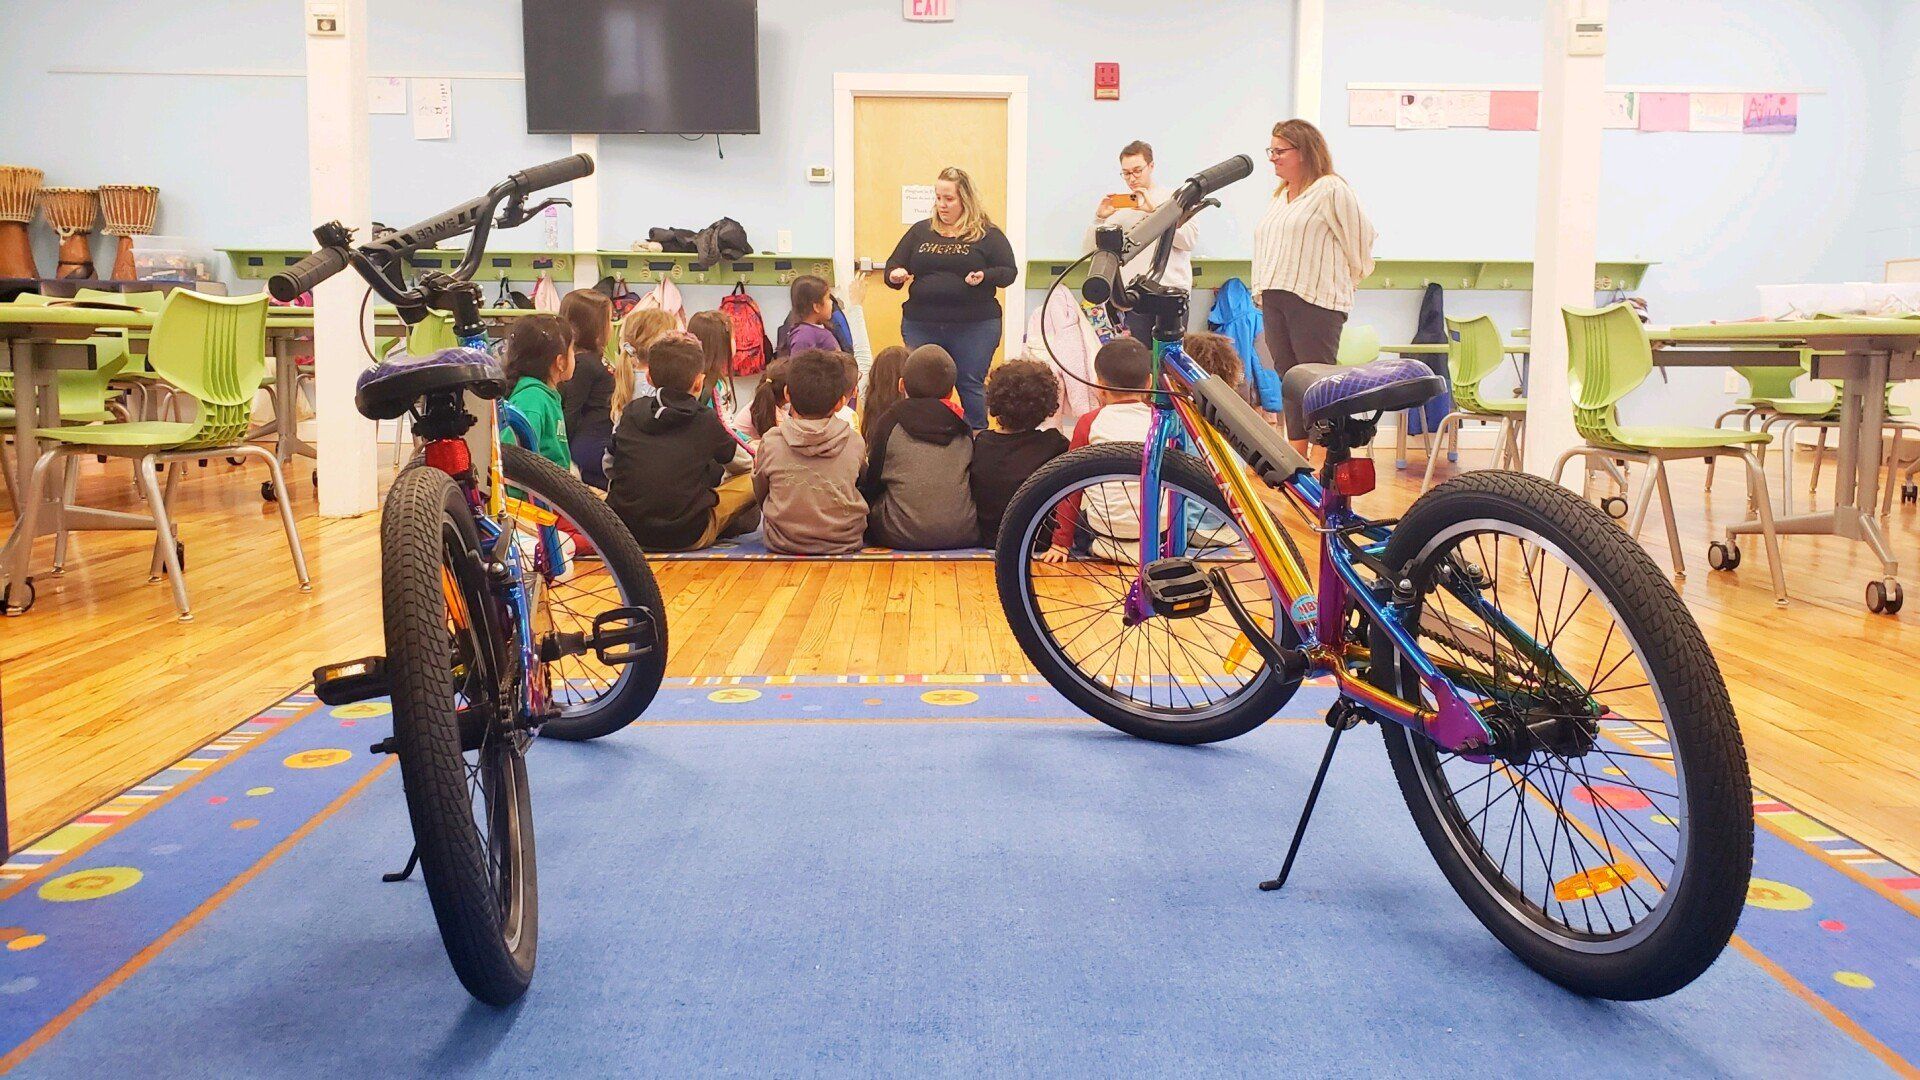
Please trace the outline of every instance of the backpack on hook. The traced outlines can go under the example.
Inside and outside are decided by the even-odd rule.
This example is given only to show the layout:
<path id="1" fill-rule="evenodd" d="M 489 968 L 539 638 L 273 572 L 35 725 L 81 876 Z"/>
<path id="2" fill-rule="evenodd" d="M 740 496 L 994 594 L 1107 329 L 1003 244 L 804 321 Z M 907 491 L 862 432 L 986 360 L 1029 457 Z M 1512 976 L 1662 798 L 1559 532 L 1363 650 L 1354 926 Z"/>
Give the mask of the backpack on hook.
<path id="1" fill-rule="evenodd" d="M 764 371 L 769 357 L 773 351 L 771 343 L 768 339 L 762 314 L 756 302 L 748 293 L 744 283 L 739 283 L 721 301 L 720 310 L 728 319 L 731 326 L 734 345 L 731 375 L 757 375 Z"/>

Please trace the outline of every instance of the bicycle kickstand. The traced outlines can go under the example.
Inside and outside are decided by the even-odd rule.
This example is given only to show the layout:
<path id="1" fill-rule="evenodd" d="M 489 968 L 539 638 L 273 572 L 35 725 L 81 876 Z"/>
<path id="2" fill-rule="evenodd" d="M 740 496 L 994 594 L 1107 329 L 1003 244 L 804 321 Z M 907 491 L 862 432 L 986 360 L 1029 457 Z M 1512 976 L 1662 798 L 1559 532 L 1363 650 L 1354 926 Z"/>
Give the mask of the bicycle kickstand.
<path id="1" fill-rule="evenodd" d="M 411 850 L 408 859 L 403 869 L 397 872 L 383 874 L 381 880 L 386 883 L 391 883 L 404 881 L 411 877 L 419 862 L 419 851 L 417 844 Z"/>
<path id="2" fill-rule="evenodd" d="M 1326 718 L 1332 732 L 1299 818 L 1280 872 L 1276 877 L 1259 883 L 1260 891 L 1278 891 L 1287 882 L 1342 733 L 1360 722 L 1362 717 L 1358 710 L 1343 701 L 1335 704 Z"/>

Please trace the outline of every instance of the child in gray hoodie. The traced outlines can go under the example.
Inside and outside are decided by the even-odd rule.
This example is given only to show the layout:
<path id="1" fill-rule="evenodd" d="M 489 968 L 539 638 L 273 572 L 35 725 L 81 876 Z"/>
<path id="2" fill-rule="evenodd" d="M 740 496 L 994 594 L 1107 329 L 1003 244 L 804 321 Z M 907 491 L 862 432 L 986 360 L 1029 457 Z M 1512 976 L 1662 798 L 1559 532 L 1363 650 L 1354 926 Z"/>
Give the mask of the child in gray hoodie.
<path id="1" fill-rule="evenodd" d="M 753 487 L 761 502 L 763 537 L 770 551 L 803 555 L 851 554 L 862 547 L 869 506 L 857 486 L 866 444 L 850 424 L 834 414 L 844 406 L 850 390 L 841 353 L 815 349 L 799 353 L 787 362 L 785 385 L 788 413 L 762 435 L 753 463 Z"/>
<path id="2" fill-rule="evenodd" d="M 900 384 L 907 397 L 891 406 L 875 427 L 868 464 L 860 479 L 860 489 L 872 505 L 867 534 L 870 543 L 906 550 L 935 550 L 977 546 L 981 542 L 969 480 L 973 449 L 972 428 L 943 400 L 953 393 L 957 368 L 948 351 L 936 345 L 923 345 L 909 354 Z"/>

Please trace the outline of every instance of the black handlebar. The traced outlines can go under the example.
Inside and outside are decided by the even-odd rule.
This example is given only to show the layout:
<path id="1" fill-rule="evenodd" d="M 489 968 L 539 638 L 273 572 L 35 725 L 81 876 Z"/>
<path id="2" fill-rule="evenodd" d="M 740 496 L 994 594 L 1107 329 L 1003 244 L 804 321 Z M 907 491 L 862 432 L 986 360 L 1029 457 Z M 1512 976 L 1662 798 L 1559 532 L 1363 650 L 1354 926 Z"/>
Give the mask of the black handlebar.
<path id="1" fill-rule="evenodd" d="M 1096 238 L 1099 248 L 1091 258 L 1088 276 L 1082 286 L 1082 296 L 1090 303 L 1103 304 L 1117 297 L 1125 308 L 1126 295 L 1120 277 L 1120 268 L 1151 244 L 1160 244 L 1149 277 L 1156 279 L 1165 268 L 1175 230 L 1208 203 L 1209 194 L 1252 174 L 1254 162 L 1244 153 L 1218 163 L 1188 178 L 1172 197 L 1120 236 L 1118 228 L 1110 225 L 1097 231 Z"/>
<path id="2" fill-rule="evenodd" d="M 512 174 L 484 195 L 365 245 L 349 247 L 350 233 L 337 223 L 329 223 L 314 230 L 322 247 L 293 266 L 268 278 L 268 293 L 283 302 L 290 301 L 351 264 L 377 293 L 400 309 L 403 317 L 423 313 L 433 300 L 420 289 L 404 289 L 399 269 L 407 255 L 468 232 L 474 234 L 460 266 L 444 276 L 458 282 L 470 282 L 484 252 L 496 209 L 507 204 L 500 221 L 504 228 L 519 224 L 532 216 L 523 203 L 530 193 L 591 175 L 595 164 L 588 154 L 576 154 Z"/>
<path id="3" fill-rule="evenodd" d="M 324 248 L 306 256 L 293 266 L 270 277 L 267 288 L 273 298 L 284 303 L 290 302 L 347 266 L 348 262 L 345 252 L 334 248 Z"/>

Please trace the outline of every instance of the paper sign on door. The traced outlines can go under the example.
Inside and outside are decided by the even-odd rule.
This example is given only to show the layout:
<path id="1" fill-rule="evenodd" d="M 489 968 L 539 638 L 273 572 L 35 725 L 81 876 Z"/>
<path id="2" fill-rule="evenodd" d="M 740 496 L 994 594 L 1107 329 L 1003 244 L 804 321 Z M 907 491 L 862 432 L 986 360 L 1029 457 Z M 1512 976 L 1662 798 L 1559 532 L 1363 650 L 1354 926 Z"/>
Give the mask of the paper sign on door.
<path id="1" fill-rule="evenodd" d="M 901 206 L 902 224 L 913 224 L 931 217 L 933 213 L 935 190 L 933 185 L 903 185 Z"/>

